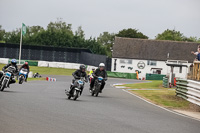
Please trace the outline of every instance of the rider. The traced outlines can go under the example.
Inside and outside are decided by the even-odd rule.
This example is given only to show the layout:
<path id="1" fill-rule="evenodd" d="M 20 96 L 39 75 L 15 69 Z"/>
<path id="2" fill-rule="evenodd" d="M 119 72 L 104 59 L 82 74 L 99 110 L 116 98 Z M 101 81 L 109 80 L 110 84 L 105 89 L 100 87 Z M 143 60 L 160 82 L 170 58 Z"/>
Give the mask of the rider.
<path id="1" fill-rule="evenodd" d="M 17 63 L 16 59 L 12 59 L 10 64 L 8 64 L 2 68 L 2 71 L 4 71 L 4 73 L 9 66 L 14 66 L 15 68 L 15 72 L 13 73 L 18 73 L 18 70 Z M 13 75 L 8 85 L 9 87 L 9 84 L 15 83 L 16 81 L 14 77 Z M 0 75 L 0 79 L 3 75 L 3 74 L 1 71 Z"/>
<path id="2" fill-rule="evenodd" d="M 89 76 L 90 76 L 94 73 L 95 69 L 94 66 L 90 72 L 89 71 Z"/>
<path id="3" fill-rule="evenodd" d="M 97 68 L 96 70 L 93 74 L 93 78 L 94 77 L 91 82 L 90 87 L 90 93 L 91 91 L 94 86 L 95 80 L 100 76 L 104 78 L 104 81 L 103 79 L 102 84 L 100 89 L 100 93 L 101 93 L 105 85 L 105 81 L 107 80 L 107 72 L 105 70 L 105 64 L 104 63 L 100 63 L 99 66 L 98 70 Z"/>
<path id="4" fill-rule="evenodd" d="M 86 66 L 84 65 L 80 65 L 80 69 L 76 70 L 73 74 L 72 72 L 72 76 L 75 78 L 72 80 L 72 83 L 68 91 L 68 95 L 69 94 L 73 87 L 75 80 L 82 78 L 81 77 L 85 78 L 85 82 L 88 82 L 88 78 L 86 72 L 85 73 L 86 69 Z"/>
<path id="5" fill-rule="evenodd" d="M 94 66 L 90 72 L 89 71 L 88 77 L 91 84 L 91 80 L 93 79 L 93 75 L 92 75 L 95 71 L 95 70 Z"/>
<path id="6" fill-rule="evenodd" d="M 27 69 L 27 75 L 25 81 L 26 83 L 27 81 L 28 75 L 30 71 L 29 67 L 28 62 L 25 62 L 25 64 L 23 64 L 19 70 L 19 72 L 22 68 Z"/>

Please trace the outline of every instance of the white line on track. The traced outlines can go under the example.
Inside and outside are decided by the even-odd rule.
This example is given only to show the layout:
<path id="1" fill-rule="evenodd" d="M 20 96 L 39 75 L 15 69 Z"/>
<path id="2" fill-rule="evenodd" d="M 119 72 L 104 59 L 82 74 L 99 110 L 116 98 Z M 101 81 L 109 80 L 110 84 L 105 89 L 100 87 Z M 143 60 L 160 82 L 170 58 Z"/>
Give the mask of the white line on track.
<path id="1" fill-rule="evenodd" d="M 160 108 L 172 113 L 176 114 L 177 115 L 181 116 L 195 120 L 200 121 L 200 119 L 194 118 L 180 113 L 170 110 L 155 104 L 148 101 L 142 98 L 141 97 L 134 94 L 124 89 L 122 89 L 123 91 L 136 97 L 148 103 Z"/>

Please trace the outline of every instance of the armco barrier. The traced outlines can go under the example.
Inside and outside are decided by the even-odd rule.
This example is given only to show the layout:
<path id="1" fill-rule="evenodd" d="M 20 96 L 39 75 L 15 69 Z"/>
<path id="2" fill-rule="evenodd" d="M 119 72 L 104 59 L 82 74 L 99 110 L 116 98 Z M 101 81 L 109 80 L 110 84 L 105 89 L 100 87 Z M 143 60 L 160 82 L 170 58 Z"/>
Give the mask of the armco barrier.
<path id="1" fill-rule="evenodd" d="M 9 59 L 7 58 L 0 58 L 0 64 L 8 64 Z"/>
<path id="2" fill-rule="evenodd" d="M 192 103 L 196 104 L 200 106 L 200 82 L 192 80 L 177 79 L 177 83 L 176 94 L 178 97 L 181 97 Z"/>
<path id="3" fill-rule="evenodd" d="M 107 71 L 108 77 L 122 78 L 131 79 L 136 79 L 136 73 L 127 73 L 113 72 Z"/>
<path id="4" fill-rule="evenodd" d="M 20 64 L 25 64 L 23 63 L 28 62 L 29 66 L 38 66 L 38 61 L 26 60 L 22 60 L 21 59 Z M 8 63 L 10 63 L 12 59 L 10 59 L 9 58 Z M 19 60 L 16 61 L 19 63 Z"/>
<path id="5" fill-rule="evenodd" d="M 54 62 L 42 61 L 38 61 L 38 66 L 41 67 L 52 67 L 59 68 L 74 69 L 79 69 L 79 68 L 81 64 L 76 63 L 72 63 L 60 62 Z M 93 70 L 91 69 L 93 68 L 97 69 L 97 67 L 92 66 L 88 65 L 87 67 L 87 71 Z"/>

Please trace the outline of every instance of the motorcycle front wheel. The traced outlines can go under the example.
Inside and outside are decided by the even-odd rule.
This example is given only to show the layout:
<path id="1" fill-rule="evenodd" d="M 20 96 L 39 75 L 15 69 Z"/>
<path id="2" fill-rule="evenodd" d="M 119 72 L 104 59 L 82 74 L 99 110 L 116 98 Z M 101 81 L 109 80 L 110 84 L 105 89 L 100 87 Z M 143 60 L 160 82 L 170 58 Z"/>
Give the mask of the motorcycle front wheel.
<path id="1" fill-rule="evenodd" d="M 74 92 L 74 96 L 73 100 L 77 100 L 78 96 L 79 98 L 79 94 L 80 92 L 76 90 Z"/>
<path id="2" fill-rule="evenodd" d="M 100 89 L 100 85 L 97 85 L 95 91 L 96 89 L 95 96 L 98 97 Z"/>
<path id="3" fill-rule="evenodd" d="M 1 87 L 1 91 L 5 91 L 4 90 L 6 86 L 7 82 L 6 80 L 4 81 L 3 82 Z"/>
<path id="4" fill-rule="evenodd" d="M 20 75 L 19 80 L 19 84 L 22 84 L 23 82 L 23 77 L 24 76 Z"/>

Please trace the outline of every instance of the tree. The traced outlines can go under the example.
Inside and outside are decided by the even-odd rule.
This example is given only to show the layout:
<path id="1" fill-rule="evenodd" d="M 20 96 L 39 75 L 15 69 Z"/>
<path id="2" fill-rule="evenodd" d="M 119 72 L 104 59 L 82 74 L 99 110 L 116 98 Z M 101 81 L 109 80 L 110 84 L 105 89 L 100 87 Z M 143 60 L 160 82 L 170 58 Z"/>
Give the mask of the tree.
<path id="1" fill-rule="evenodd" d="M 11 31 L 13 32 L 6 32 L 5 35 L 5 39 L 6 43 L 20 43 L 20 39 L 21 31 L 20 33 L 21 29 L 20 28 L 16 28 L 18 29 Z"/>
<path id="2" fill-rule="evenodd" d="M 184 41 L 191 42 L 196 42 L 200 43 L 200 37 L 199 39 L 196 37 L 188 37 L 190 38 L 185 37 Z"/>
<path id="3" fill-rule="evenodd" d="M 114 39 L 115 35 L 116 34 L 112 33 L 111 34 L 107 32 L 103 32 L 102 35 L 101 33 L 97 39 L 97 41 L 101 43 L 102 45 L 106 45 L 113 44 L 114 43 Z"/>
<path id="4" fill-rule="evenodd" d="M 120 33 L 116 34 L 117 37 L 121 37 L 134 38 L 148 39 L 148 37 L 142 33 L 140 32 L 136 29 L 128 28 L 130 29 L 124 29 L 118 32 Z"/>
<path id="5" fill-rule="evenodd" d="M 179 31 L 171 30 L 168 29 L 163 32 L 164 33 L 159 34 L 156 36 L 156 40 L 165 40 L 180 41 L 192 42 L 196 42 L 200 43 L 200 37 L 199 39 L 196 37 L 187 37 L 183 35 L 184 34 Z"/>
<path id="6" fill-rule="evenodd" d="M 4 28 L 3 30 L 1 24 L 0 27 L 0 41 L 4 41 L 5 32 Z"/>
<path id="7" fill-rule="evenodd" d="M 81 26 L 79 26 L 77 30 L 75 32 L 75 36 L 79 36 L 80 38 L 84 39 L 85 37 L 84 31 L 83 31 Z"/>
<path id="8" fill-rule="evenodd" d="M 97 39 L 98 42 L 103 45 L 106 51 L 106 56 L 107 54 L 110 58 L 112 56 L 112 52 L 111 52 L 114 41 L 115 34 L 114 33 L 104 32 L 102 34 L 101 33 Z"/>
<path id="9" fill-rule="evenodd" d="M 181 32 L 180 34 L 180 31 L 170 30 L 168 29 L 166 30 L 162 33 L 157 35 L 156 38 L 156 40 L 168 40 L 179 41 L 183 41 L 185 37 L 184 36 Z"/>

